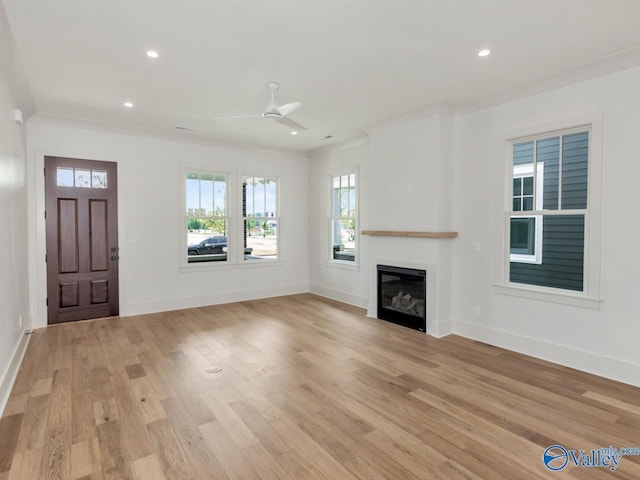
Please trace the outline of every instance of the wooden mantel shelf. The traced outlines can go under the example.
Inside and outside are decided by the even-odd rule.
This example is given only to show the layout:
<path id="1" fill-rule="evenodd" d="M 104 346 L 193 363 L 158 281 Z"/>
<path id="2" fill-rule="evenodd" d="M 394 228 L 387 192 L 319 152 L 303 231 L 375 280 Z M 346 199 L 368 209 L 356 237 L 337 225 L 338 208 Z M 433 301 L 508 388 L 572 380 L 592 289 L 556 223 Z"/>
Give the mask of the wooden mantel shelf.
<path id="1" fill-rule="evenodd" d="M 380 236 L 393 236 L 410 237 L 433 238 L 454 238 L 458 236 L 458 232 L 453 231 L 445 232 L 437 232 L 415 231 L 396 231 L 374 230 L 362 230 L 361 233 L 363 235 Z"/>

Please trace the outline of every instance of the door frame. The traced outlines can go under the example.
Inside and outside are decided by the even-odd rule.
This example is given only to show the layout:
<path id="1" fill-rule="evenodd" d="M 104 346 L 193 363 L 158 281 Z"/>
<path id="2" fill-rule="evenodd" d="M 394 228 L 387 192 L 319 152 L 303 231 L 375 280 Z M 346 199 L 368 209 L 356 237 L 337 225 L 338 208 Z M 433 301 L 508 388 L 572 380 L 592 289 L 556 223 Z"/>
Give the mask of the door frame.
<path id="1" fill-rule="evenodd" d="M 53 156 L 45 156 L 45 230 L 47 247 L 47 325 L 119 315 L 119 293 L 118 202 L 117 195 L 118 189 L 117 166 L 116 162 Z M 75 212 L 71 218 L 66 217 L 74 222 L 76 233 L 73 237 L 75 247 L 73 257 L 67 259 L 74 263 L 68 266 L 75 269 L 67 272 L 59 271 L 60 254 L 69 248 L 62 248 L 61 239 L 66 235 L 60 229 L 61 214 L 59 201 L 72 205 L 68 213 Z M 72 179 L 77 168 L 90 172 L 89 188 L 59 186 L 57 180 L 60 167 L 72 168 Z M 92 187 L 94 169 L 105 172 L 108 188 Z M 76 303 L 64 308 L 56 305 L 64 299 Z M 92 233 L 94 206 L 96 215 L 96 237 Z M 61 289 L 63 285 L 67 285 L 65 297 Z"/>
<path id="2" fill-rule="evenodd" d="M 120 166 L 118 159 L 110 159 L 114 155 L 107 149 L 98 147 L 86 149 L 47 147 L 36 147 L 27 155 L 27 182 L 28 210 L 26 214 L 29 225 L 28 248 L 30 260 L 29 265 L 29 300 L 32 329 L 47 328 L 48 308 L 46 304 L 47 292 L 47 266 L 45 262 L 46 249 L 45 190 L 45 179 L 44 175 L 45 157 L 49 156 L 71 158 L 86 159 L 100 161 L 110 161 Z M 118 211 L 118 243 L 121 247 L 122 217 Z M 119 265 L 118 289 L 121 293 L 122 265 Z M 118 191 L 118 205 L 122 196 Z M 122 295 L 120 295 L 120 306 L 122 309 Z"/>

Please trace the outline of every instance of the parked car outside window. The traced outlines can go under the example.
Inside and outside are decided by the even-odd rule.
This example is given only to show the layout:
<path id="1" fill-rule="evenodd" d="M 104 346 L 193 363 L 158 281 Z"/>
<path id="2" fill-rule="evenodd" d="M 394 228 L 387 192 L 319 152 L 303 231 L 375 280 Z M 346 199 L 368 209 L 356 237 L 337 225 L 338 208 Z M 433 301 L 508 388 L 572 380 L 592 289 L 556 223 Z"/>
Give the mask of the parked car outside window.
<path id="1" fill-rule="evenodd" d="M 213 237 L 209 237 L 197 244 L 190 245 L 187 247 L 188 255 L 199 255 L 220 254 L 224 253 L 227 246 L 227 236 L 215 236 Z"/>

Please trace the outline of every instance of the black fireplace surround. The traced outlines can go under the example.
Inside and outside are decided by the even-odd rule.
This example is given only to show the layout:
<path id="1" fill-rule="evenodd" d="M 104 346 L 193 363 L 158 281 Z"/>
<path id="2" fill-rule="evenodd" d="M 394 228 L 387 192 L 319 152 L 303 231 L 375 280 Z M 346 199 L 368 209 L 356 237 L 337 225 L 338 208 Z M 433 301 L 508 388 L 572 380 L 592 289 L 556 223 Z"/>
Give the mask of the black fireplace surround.
<path id="1" fill-rule="evenodd" d="M 384 265 L 377 265 L 377 294 L 378 298 L 377 313 L 378 318 L 411 328 L 426 333 L 426 271 L 424 270 Z"/>

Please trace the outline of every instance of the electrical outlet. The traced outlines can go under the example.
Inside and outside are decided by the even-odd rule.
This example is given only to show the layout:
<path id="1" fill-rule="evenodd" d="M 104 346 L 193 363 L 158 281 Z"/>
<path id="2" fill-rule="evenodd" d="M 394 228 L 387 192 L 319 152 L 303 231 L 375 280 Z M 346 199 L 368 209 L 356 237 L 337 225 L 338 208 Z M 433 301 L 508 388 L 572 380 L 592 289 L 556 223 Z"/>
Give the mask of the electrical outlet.
<path id="1" fill-rule="evenodd" d="M 479 317 L 480 317 L 480 306 L 476 305 L 473 308 L 473 312 L 474 316 Z"/>

